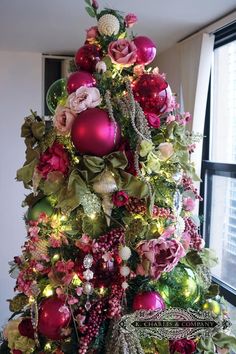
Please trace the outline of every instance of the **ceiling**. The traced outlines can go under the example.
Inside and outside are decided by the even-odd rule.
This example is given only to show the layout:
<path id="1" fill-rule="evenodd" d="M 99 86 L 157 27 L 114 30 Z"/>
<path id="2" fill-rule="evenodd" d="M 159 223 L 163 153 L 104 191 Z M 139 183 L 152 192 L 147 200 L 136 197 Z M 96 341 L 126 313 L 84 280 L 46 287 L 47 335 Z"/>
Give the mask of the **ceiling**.
<path id="1" fill-rule="evenodd" d="M 89 17 L 85 11 L 83 0 L 0 0 L 0 50 L 10 50 L 38 52 L 54 54 L 67 54 L 72 53 L 84 43 L 85 34 L 85 29 L 95 24 L 94 20 Z M 134 28 L 134 32 L 141 35 L 146 35 L 152 38 L 159 48 L 159 52 L 168 48 L 183 38 L 236 9 L 236 0 L 124 0 L 98 0 L 100 7 L 109 7 L 123 11 L 126 13 L 133 12 L 138 16 L 139 22 Z"/>

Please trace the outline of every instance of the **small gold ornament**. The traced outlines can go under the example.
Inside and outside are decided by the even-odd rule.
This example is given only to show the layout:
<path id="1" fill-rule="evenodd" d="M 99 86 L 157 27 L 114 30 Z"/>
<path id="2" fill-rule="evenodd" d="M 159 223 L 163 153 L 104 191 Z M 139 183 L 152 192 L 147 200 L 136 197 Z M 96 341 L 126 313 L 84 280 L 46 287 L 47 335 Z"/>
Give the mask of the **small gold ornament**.
<path id="1" fill-rule="evenodd" d="M 105 214 L 106 219 L 108 227 L 110 224 L 110 218 L 113 206 L 111 195 L 117 190 L 117 185 L 115 179 L 113 175 L 110 171 L 104 171 L 101 175 L 98 181 L 97 181 L 93 184 L 93 188 L 96 193 L 101 195 L 102 201 L 102 207 Z"/>

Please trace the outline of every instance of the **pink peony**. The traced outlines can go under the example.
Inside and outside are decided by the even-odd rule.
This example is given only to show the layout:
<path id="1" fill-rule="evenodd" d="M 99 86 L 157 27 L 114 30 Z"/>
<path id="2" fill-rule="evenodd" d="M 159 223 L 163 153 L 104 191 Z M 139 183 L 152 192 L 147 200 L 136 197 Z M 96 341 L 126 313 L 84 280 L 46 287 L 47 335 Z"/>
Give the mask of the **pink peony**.
<path id="1" fill-rule="evenodd" d="M 81 87 L 71 94 L 68 99 L 69 105 L 73 112 L 78 113 L 82 112 L 88 108 L 93 108 L 97 106 L 101 103 L 101 99 L 99 90 L 97 88 L 91 87 L 81 86 Z"/>
<path id="2" fill-rule="evenodd" d="M 126 15 L 124 20 L 125 22 L 126 27 L 129 28 L 133 27 L 137 22 L 138 20 L 136 15 L 132 13 L 130 13 Z"/>
<path id="3" fill-rule="evenodd" d="M 127 193 L 123 191 L 119 191 L 115 193 L 114 193 L 112 197 L 113 204 L 117 207 L 119 207 L 123 206 L 127 204 L 129 200 L 129 197 Z"/>
<path id="4" fill-rule="evenodd" d="M 37 169 L 40 174 L 42 178 L 46 179 L 49 173 L 53 171 L 58 171 L 65 175 L 68 173 L 69 167 L 69 158 L 67 153 L 64 148 L 64 146 L 57 142 L 54 142 L 52 146 L 45 151 L 40 157 L 39 162 L 37 166 Z"/>
<path id="5" fill-rule="evenodd" d="M 134 64 L 136 60 L 137 52 L 137 48 L 134 43 L 133 41 L 130 41 L 126 39 L 119 39 L 119 40 L 111 42 L 108 47 L 108 53 L 113 63 L 118 64 L 125 67 L 128 67 Z"/>
<path id="6" fill-rule="evenodd" d="M 143 241 L 137 246 L 137 251 L 141 257 L 142 261 L 150 261 L 150 267 L 149 272 L 151 277 L 155 279 L 159 278 L 163 272 L 169 272 L 176 266 L 180 259 L 185 256 L 185 252 L 184 248 L 180 242 L 175 239 L 167 240 L 161 237 L 158 239 L 154 239 L 147 241 Z"/>
<path id="7" fill-rule="evenodd" d="M 193 354 L 196 350 L 196 342 L 192 341 L 194 340 L 185 339 L 181 339 L 181 340 L 170 341 L 170 353 L 172 354 L 176 353 L 183 354 Z"/>
<path id="8" fill-rule="evenodd" d="M 188 197 L 186 198 L 184 198 L 183 201 L 183 208 L 187 211 L 192 212 L 195 207 L 195 202 L 192 198 Z"/>
<path id="9" fill-rule="evenodd" d="M 99 35 L 98 28 L 97 26 L 93 26 L 91 27 L 87 30 L 86 31 L 87 35 L 86 36 L 86 40 L 88 41 L 92 41 Z"/>
<path id="10" fill-rule="evenodd" d="M 62 135 L 66 135 L 70 133 L 73 122 L 76 116 L 69 108 L 62 106 L 59 105 L 56 109 L 53 121 L 54 126 L 58 133 Z"/>

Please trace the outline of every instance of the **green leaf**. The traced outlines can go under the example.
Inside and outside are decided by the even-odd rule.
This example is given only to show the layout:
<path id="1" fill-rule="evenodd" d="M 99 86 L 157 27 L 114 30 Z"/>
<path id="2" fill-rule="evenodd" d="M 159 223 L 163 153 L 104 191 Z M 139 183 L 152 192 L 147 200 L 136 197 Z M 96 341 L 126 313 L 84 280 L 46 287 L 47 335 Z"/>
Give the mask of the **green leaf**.
<path id="1" fill-rule="evenodd" d="M 89 0 L 85 0 L 85 3 L 89 5 L 90 7 L 91 5 L 91 1 Z"/>
<path id="2" fill-rule="evenodd" d="M 169 342 L 164 340 L 155 340 L 155 343 L 158 349 L 158 353 L 161 354 L 169 354 Z"/>
<path id="3" fill-rule="evenodd" d="M 35 167 L 37 164 L 37 159 L 35 159 L 30 162 L 30 163 L 23 166 L 22 168 L 18 169 L 16 178 L 18 181 L 22 181 L 26 184 L 30 182 L 32 179 Z"/>
<path id="4" fill-rule="evenodd" d="M 216 296 L 219 295 L 219 285 L 215 284 L 211 284 L 206 295 L 207 297 L 211 298 Z"/>
<path id="5" fill-rule="evenodd" d="M 194 251 L 190 251 L 186 256 L 186 259 L 189 265 L 194 268 L 198 265 L 201 264 L 203 264 L 203 261 L 201 257 L 198 252 Z"/>
<path id="6" fill-rule="evenodd" d="M 89 16 L 94 17 L 92 18 L 96 17 L 96 14 L 93 8 L 91 7 L 85 7 L 86 10 Z"/>
<path id="7" fill-rule="evenodd" d="M 62 173 L 58 171 L 53 171 L 48 174 L 47 179 L 43 184 L 42 187 L 42 189 L 45 195 L 49 195 L 57 193 L 62 188 L 64 180 L 64 177 Z"/>
<path id="8" fill-rule="evenodd" d="M 215 352 L 214 347 L 214 343 L 212 339 L 213 338 L 205 338 L 201 337 L 197 345 L 197 349 L 198 349 L 200 353 L 205 354 L 214 354 Z"/>
<path id="9" fill-rule="evenodd" d="M 204 248 L 200 253 L 201 259 L 202 257 L 203 264 L 210 268 L 211 268 L 217 265 L 218 263 L 218 258 L 213 250 L 212 250 L 208 248 Z"/>
<path id="10" fill-rule="evenodd" d="M 226 348 L 230 349 L 234 351 L 236 351 L 236 338 L 233 336 L 228 335 L 224 333 L 217 333 L 213 338 L 214 343 L 219 347 L 222 348 Z"/>
<path id="11" fill-rule="evenodd" d="M 103 234 L 106 230 L 106 222 L 105 218 L 101 215 L 96 216 L 95 219 L 92 219 L 86 215 L 83 217 L 82 224 L 83 232 L 88 235 L 95 238 Z"/>

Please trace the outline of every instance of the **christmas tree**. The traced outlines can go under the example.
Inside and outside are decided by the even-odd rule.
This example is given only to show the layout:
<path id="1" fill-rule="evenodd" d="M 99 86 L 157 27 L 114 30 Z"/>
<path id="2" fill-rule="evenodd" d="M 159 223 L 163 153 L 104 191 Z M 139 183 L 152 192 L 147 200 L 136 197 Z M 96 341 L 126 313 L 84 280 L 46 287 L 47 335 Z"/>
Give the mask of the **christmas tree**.
<path id="1" fill-rule="evenodd" d="M 25 217 L 27 239 L 22 248 L 22 255 L 14 257 L 10 272 L 16 278 L 15 297 L 9 301 L 12 315 L 5 327 L 0 353 L 26 354 L 33 353 L 81 354 L 92 353 L 162 354 L 227 353 L 230 348 L 236 348 L 236 341 L 227 328 L 229 324 L 227 311 L 224 300 L 219 294 L 218 287 L 211 283 L 209 268 L 217 262 L 213 252 L 204 247 L 204 242 L 199 233 L 199 219 L 194 213 L 195 203 L 202 199 L 193 183 L 198 180 L 190 157 L 200 136 L 189 132 L 186 125 L 191 118 L 190 113 L 181 113 L 164 75 L 156 68 L 147 67 L 156 57 L 156 46 L 148 37 L 134 35 L 130 29 L 138 20 L 134 14 L 124 15 L 118 11 L 104 8 L 101 12 L 96 1 L 86 0 L 86 10 L 98 23 L 87 31 L 86 43 L 77 51 L 75 58 L 76 68 L 67 79 L 61 79 L 52 84 L 47 94 L 47 103 L 53 119 L 40 118 L 35 112 L 25 119 L 21 133 L 26 145 L 26 162 L 17 172 L 17 180 L 23 182 L 25 187 L 31 190 L 22 204 L 28 207 Z M 211 329 L 203 328 L 212 325 Z"/>

